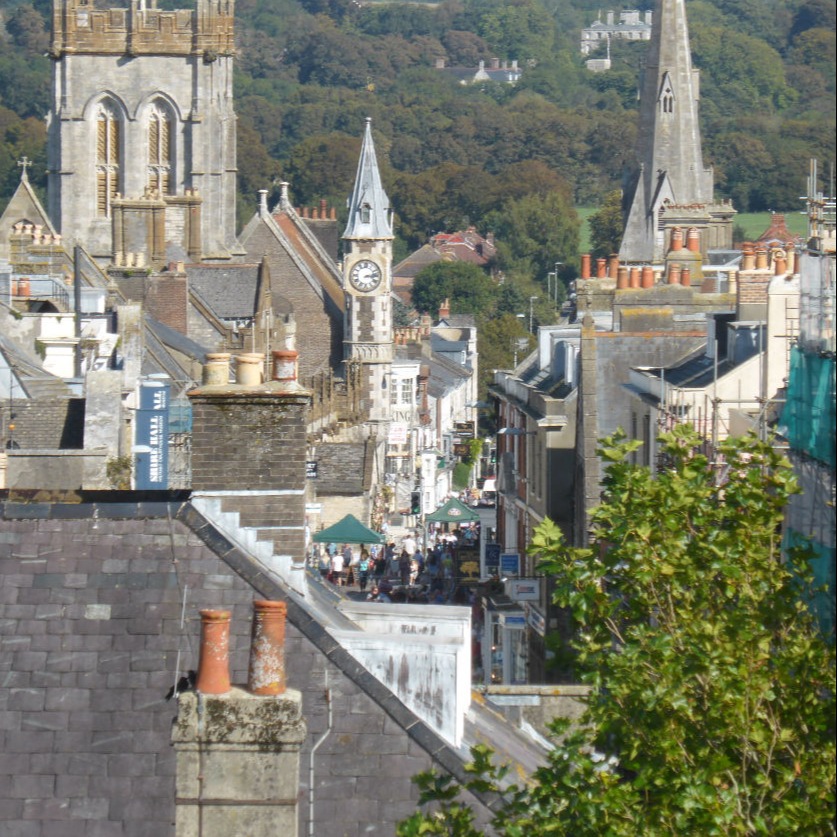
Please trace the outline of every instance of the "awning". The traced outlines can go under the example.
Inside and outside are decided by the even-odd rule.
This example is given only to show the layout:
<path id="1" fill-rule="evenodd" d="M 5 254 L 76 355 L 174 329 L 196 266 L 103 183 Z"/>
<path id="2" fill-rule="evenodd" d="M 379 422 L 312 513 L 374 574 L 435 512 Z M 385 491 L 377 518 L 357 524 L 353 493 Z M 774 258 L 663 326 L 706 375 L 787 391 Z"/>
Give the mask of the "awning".
<path id="1" fill-rule="evenodd" d="M 313 541 L 319 543 L 336 543 L 365 544 L 369 543 L 378 544 L 386 542 L 384 536 L 372 530 L 363 524 L 352 515 L 348 514 L 341 520 L 329 527 L 320 531 L 313 536 Z"/>
<path id="2" fill-rule="evenodd" d="M 441 507 L 432 513 L 426 516 L 426 521 L 433 522 L 460 523 L 479 521 L 480 519 L 479 514 L 466 506 L 455 498 L 451 498 L 444 503 Z"/>

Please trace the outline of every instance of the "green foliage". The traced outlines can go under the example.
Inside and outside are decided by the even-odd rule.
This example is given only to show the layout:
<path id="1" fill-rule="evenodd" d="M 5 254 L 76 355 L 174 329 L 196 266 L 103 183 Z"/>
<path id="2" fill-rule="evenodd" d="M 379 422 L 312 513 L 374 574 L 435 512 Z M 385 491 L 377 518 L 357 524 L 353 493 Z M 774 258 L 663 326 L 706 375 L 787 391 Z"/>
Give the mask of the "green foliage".
<path id="1" fill-rule="evenodd" d="M 464 462 L 458 462 L 454 467 L 452 475 L 452 485 L 455 490 L 461 490 L 467 488 L 469 483 L 472 466 Z"/>
<path id="2" fill-rule="evenodd" d="M 452 313 L 479 315 L 494 309 L 498 292 L 496 283 L 481 269 L 475 265 L 465 262 L 438 261 L 424 268 L 417 274 L 413 285 L 412 300 L 415 307 L 419 312 L 435 316 L 444 300 L 449 299 Z"/>
<path id="3" fill-rule="evenodd" d="M 622 198 L 621 191 L 615 190 L 606 196 L 605 200 L 600 209 L 591 215 L 588 220 L 591 236 L 592 256 L 597 257 L 607 257 L 611 254 L 619 252 L 623 231 Z"/>
<path id="4" fill-rule="evenodd" d="M 131 478 L 133 463 L 133 458 L 129 455 L 109 458 L 106 463 L 106 474 L 108 481 L 113 489 L 120 490 L 129 490 L 131 487 Z"/>
<path id="5" fill-rule="evenodd" d="M 556 745 L 527 787 L 506 786 L 484 750 L 475 750 L 467 790 L 499 794 L 502 799 L 492 822 L 492 834 L 651 837 L 666 835 L 833 835 L 835 794 L 835 661 L 833 644 L 819 634 L 807 607 L 810 549 L 781 553 L 781 523 L 787 498 L 798 490 L 789 464 L 769 445 L 749 436 L 721 444 L 723 468 L 714 468 L 700 451 L 700 437 L 688 427 L 679 427 L 658 440 L 665 467 L 656 476 L 630 462 L 638 445 L 619 435 L 603 440 L 600 454 L 607 464 L 602 504 L 593 514 L 592 548 L 568 548 L 557 525 L 547 520 L 536 530 L 530 551 L 541 559 L 540 569 L 555 577 L 555 602 L 571 609 L 577 625 L 577 662 L 594 690 L 577 727 L 555 723 Z M 425 775 L 420 781 L 421 801 L 437 804 L 435 813 L 418 813 L 401 825 L 398 834 L 479 834 L 454 784 Z"/>

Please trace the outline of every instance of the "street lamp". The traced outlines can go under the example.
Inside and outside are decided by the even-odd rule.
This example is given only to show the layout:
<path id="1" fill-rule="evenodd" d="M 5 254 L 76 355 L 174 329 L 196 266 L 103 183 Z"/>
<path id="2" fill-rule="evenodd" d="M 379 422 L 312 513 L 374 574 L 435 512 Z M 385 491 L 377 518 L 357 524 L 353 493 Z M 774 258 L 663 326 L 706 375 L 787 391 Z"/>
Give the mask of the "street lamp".
<path id="1" fill-rule="evenodd" d="M 529 301 L 529 332 L 533 334 L 533 302 L 540 298 L 537 296 L 530 296 Z"/>
<path id="2" fill-rule="evenodd" d="M 554 298 L 554 302 L 557 307 L 557 290 L 559 278 L 558 268 L 565 264 L 557 260 L 555 263 L 555 275 Z"/>

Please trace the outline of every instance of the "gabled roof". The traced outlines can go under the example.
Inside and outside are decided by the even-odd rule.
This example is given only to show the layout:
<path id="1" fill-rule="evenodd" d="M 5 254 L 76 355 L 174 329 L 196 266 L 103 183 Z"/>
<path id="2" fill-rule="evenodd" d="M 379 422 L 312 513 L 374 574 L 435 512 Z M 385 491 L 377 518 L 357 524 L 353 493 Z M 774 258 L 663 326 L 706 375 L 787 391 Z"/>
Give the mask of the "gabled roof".
<path id="1" fill-rule="evenodd" d="M 390 202 L 383 187 L 377 162 L 371 127 L 371 118 L 367 118 L 363 141 L 353 190 L 349 203 L 349 213 L 346 227 L 343 235 L 343 239 L 389 239 L 393 238 Z"/>
<path id="2" fill-rule="evenodd" d="M 0 258 L 9 258 L 8 234 L 16 222 L 23 221 L 42 226 L 45 233 L 55 235 L 56 231 L 41 203 L 28 180 L 24 165 L 19 184 L 0 217 Z"/>

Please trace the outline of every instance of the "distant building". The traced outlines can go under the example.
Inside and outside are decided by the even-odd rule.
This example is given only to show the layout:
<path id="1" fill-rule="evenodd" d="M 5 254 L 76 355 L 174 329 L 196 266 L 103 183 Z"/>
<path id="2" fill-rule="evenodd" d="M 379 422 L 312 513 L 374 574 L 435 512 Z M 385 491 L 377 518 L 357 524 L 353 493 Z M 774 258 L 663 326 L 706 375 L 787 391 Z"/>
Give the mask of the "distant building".
<path id="1" fill-rule="evenodd" d="M 464 230 L 451 233 L 440 232 L 431 237 L 429 242 L 393 266 L 393 292 L 404 305 L 412 307 L 412 286 L 416 275 L 424 268 L 438 261 L 463 261 L 489 270 L 496 256 L 496 250 L 493 233 L 489 233 L 484 237 L 479 234 L 474 226 Z"/>
<path id="2" fill-rule="evenodd" d="M 652 21 L 652 11 L 641 12 L 636 10 L 625 10 L 618 13 L 618 18 L 613 11 L 607 12 L 605 21 L 601 21 L 601 13 L 598 19 L 587 28 L 582 29 L 580 48 L 582 55 L 588 55 L 601 45 L 613 39 L 633 41 L 647 41 L 651 39 Z"/>
<path id="3" fill-rule="evenodd" d="M 522 71 L 517 60 L 506 61 L 495 58 L 490 59 L 487 65 L 485 61 L 481 60 L 477 67 L 460 67 L 456 66 L 450 67 L 446 66 L 445 60 L 440 58 L 436 62 L 435 67 L 445 74 L 458 80 L 460 84 L 465 85 L 488 81 L 489 82 L 504 84 L 516 84 L 522 75 Z"/>

